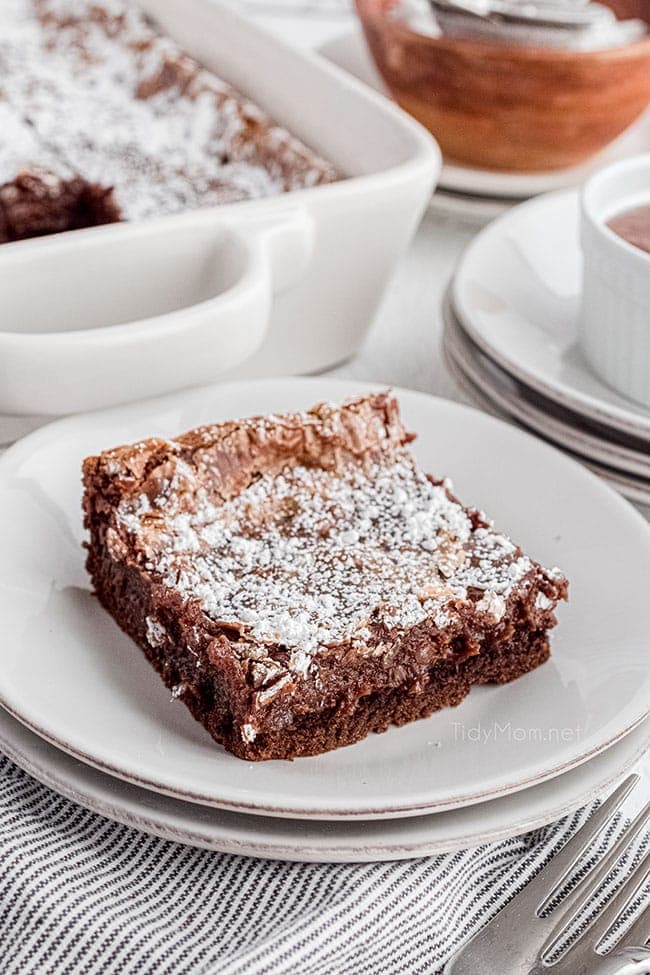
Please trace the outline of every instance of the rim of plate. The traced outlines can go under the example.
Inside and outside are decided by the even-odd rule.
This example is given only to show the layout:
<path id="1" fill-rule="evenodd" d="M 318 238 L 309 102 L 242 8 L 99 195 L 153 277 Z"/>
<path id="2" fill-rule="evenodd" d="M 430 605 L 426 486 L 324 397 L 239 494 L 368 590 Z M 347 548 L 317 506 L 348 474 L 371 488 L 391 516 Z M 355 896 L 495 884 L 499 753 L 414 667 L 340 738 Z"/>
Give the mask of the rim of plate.
<path id="1" fill-rule="evenodd" d="M 488 393 L 471 378 L 459 353 L 445 344 L 444 351 L 447 363 L 455 381 L 473 403 L 500 419 L 519 424 L 523 429 L 532 430 L 547 442 L 560 449 L 560 445 L 553 440 L 551 435 L 535 429 L 534 425 L 520 416 L 515 407 L 506 407 L 492 390 Z M 594 460 L 578 455 L 568 448 L 561 448 L 566 455 L 582 464 L 615 490 L 634 503 L 643 506 L 650 506 L 650 486 L 647 488 L 632 476 L 614 470 Z"/>
<path id="2" fill-rule="evenodd" d="M 639 763 L 650 748 L 650 729 L 641 722 L 610 750 L 555 780 L 489 803 L 488 809 L 481 805 L 416 818 L 368 823 L 326 823 L 304 820 L 291 838 L 294 822 L 213 810 L 214 824 L 206 821 L 205 808 L 159 794 L 153 809 L 151 793 L 127 782 L 117 781 L 45 742 L 0 708 L 0 749 L 19 767 L 55 792 L 106 818 L 174 842 L 225 853 L 275 859 L 316 862 L 368 862 L 413 858 L 465 849 L 519 835 L 559 819 L 603 794 Z M 407 831 L 414 826 L 419 833 L 429 825 L 439 830 L 445 819 L 452 819 L 446 838 L 409 840 Z M 370 828 L 375 833 L 386 830 L 398 833 L 391 841 L 368 836 Z M 500 821 L 486 831 L 483 818 L 486 814 Z M 462 829 L 453 826 L 454 817 L 471 820 Z M 557 787 L 570 791 L 556 801 Z M 524 807 L 519 812 L 506 809 L 502 806 Z"/>
<path id="3" fill-rule="evenodd" d="M 650 457 L 630 448 L 610 442 L 594 433 L 576 428 L 568 421 L 546 413 L 541 408 L 500 383 L 500 375 L 493 375 L 491 370 L 481 361 L 481 357 L 489 359 L 481 349 L 474 350 L 467 345 L 471 340 L 465 334 L 462 326 L 454 314 L 447 294 L 444 301 L 443 314 L 445 325 L 461 363 L 474 373 L 468 377 L 478 386 L 487 386 L 495 398 L 507 405 L 508 412 L 521 417 L 527 425 L 545 436 L 558 446 L 567 447 L 573 453 L 612 468 L 611 472 L 648 482 L 648 491 L 650 495 Z M 505 371 L 495 362 L 489 360 L 489 365 L 503 375 L 505 381 L 519 382 Z"/>
<path id="4" fill-rule="evenodd" d="M 575 201 L 578 197 L 577 190 L 563 190 L 526 201 L 508 210 L 478 232 L 463 253 L 450 285 L 450 294 L 453 311 L 467 333 L 486 355 L 497 363 L 502 369 L 547 398 L 603 425 L 650 440 L 650 416 L 634 408 L 634 403 L 627 407 L 624 402 L 611 403 L 557 380 L 551 384 L 525 363 L 492 344 L 482 328 L 478 327 L 464 299 L 464 278 L 469 273 L 468 266 L 475 259 L 475 255 L 485 250 L 491 250 L 494 237 L 503 238 L 507 232 L 509 221 L 520 219 L 521 213 L 542 210 L 551 202 L 562 199 Z M 617 394 L 594 376 L 594 380 L 613 396 Z"/>
<path id="5" fill-rule="evenodd" d="M 564 446 L 549 432 L 545 430 L 519 408 L 519 402 L 501 395 L 486 376 L 481 385 L 469 372 L 481 367 L 470 365 L 468 368 L 466 355 L 458 349 L 453 337 L 449 339 L 446 330 L 443 340 L 443 351 L 446 362 L 453 377 L 461 389 L 474 404 L 499 419 L 509 422 L 515 422 L 525 429 L 533 432 L 577 462 L 585 466 L 613 489 L 634 503 L 644 506 L 650 506 L 650 482 L 646 485 L 642 479 L 610 467 L 593 458 L 582 455 L 572 448 Z"/>
<path id="6" fill-rule="evenodd" d="M 479 389 L 466 375 L 461 366 L 456 361 L 452 352 L 445 348 L 446 359 L 452 374 L 458 385 L 472 402 L 496 417 L 518 423 L 525 428 L 525 423 L 511 413 L 507 412 Z M 576 459 L 611 487 L 623 496 L 637 505 L 650 507 L 650 494 L 630 481 L 623 475 L 619 475 L 593 461 L 576 457 Z M 573 456 L 570 452 L 566 450 L 567 456 Z"/>
<path id="7" fill-rule="evenodd" d="M 430 213 L 456 217 L 473 226 L 483 226 L 505 211 L 513 206 L 513 201 L 478 196 L 441 188 L 437 188 L 431 197 L 428 206 Z"/>
<path id="8" fill-rule="evenodd" d="M 399 817 L 452 809 L 507 795 L 551 779 L 588 761 L 623 738 L 648 714 L 647 703 L 629 708 L 610 721 L 610 733 L 603 737 L 592 733 L 567 750 L 562 760 L 538 760 L 536 766 L 502 776 L 500 783 L 481 789 L 469 787 L 441 799 L 426 790 L 407 802 L 386 798 L 371 805 L 352 805 L 341 796 L 325 804 L 315 805 L 303 796 L 297 803 L 242 798 L 242 788 L 226 796 L 178 785 L 173 778 L 151 778 L 135 766 L 132 757 L 114 759 L 104 743 L 91 754 L 77 742 L 63 739 L 56 729 L 57 721 L 39 719 L 28 701 L 17 707 L 12 703 L 13 692 L 6 684 L 6 673 L 0 668 L 0 704 L 14 717 L 38 735 L 83 762 L 126 781 L 153 791 L 218 808 L 291 818 L 338 819 L 375 819 Z M 212 394 L 227 399 L 229 393 L 250 389 L 259 394 L 261 387 L 281 399 L 289 384 L 308 403 L 333 396 L 337 399 L 386 387 L 379 384 L 328 378 L 290 378 L 248 380 L 185 391 L 142 402 L 62 419 L 37 430 L 10 448 L 0 459 L 0 485 L 23 458 L 32 457 L 40 445 L 55 442 L 57 437 L 103 418 L 119 423 L 120 417 L 131 417 L 137 408 L 156 412 Z M 394 386 L 396 394 L 405 406 L 408 400 L 430 409 L 436 409 L 471 417 L 480 426 L 497 426 L 503 435 L 522 444 L 535 444 L 535 450 L 554 459 L 569 470 L 624 519 L 647 533 L 649 529 L 645 519 L 617 494 L 577 462 L 557 449 L 507 422 L 463 404 Z M 312 393 L 318 387 L 336 390 L 330 393 Z M 420 438 L 425 440 L 426 433 L 421 429 Z"/>

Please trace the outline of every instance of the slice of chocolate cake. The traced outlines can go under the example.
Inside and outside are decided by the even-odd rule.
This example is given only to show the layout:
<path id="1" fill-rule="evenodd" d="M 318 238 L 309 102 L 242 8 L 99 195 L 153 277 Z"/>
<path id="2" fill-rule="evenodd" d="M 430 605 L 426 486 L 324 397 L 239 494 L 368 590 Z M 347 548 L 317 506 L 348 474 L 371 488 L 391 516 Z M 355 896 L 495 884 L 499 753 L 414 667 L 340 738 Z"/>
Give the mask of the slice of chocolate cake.
<path id="1" fill-rule="evenodd" d="M 83 465 L 85 522 L 90 534 L 87 566 L 100 601 L 140 646 L 175 696 L 181 699 L 215 739 L 240 758 L 255 760 L 314 755 L 461 702 L 473 684 L 510 681 L 547 660 L 556 604 L 567 595 L 567 582 L 559 571 L 544 569 L 475 511 L 461 506 L 448 485 L 421 472 L 407 446 L 409 441 L 392 394 L 376 394 L 335 406 L 320 405 L 306 413 L 252 418 L 198 429 L 172 440 L 153 439 L 88 458 Z"/>

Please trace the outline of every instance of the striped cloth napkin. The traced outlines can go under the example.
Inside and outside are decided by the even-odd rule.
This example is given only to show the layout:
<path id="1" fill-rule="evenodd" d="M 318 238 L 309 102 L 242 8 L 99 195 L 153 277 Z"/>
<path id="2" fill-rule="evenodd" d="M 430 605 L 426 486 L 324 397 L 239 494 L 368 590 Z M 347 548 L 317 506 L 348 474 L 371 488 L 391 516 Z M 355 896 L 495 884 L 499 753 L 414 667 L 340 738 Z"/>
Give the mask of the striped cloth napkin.
<path id="1" fill-rule="evenodd" d="M 109 821 L 50 791 L 8 760 L 0 756 L 0 970 L 3 975 L 284 975 L 435 975 L 457 945 L 502 907 L 586 819 L 591 809 L 582 810 L 542 830 L 476 849 L 419 860 L 365 865 L 328 865 L 285 863 L 213 853 L 162 840 Z M 594 853 L 599 856 L 621 831 L 621 820 L 611 825 Z M 639 861 L 648 839 L 631 848 L 628 862 Z"/>

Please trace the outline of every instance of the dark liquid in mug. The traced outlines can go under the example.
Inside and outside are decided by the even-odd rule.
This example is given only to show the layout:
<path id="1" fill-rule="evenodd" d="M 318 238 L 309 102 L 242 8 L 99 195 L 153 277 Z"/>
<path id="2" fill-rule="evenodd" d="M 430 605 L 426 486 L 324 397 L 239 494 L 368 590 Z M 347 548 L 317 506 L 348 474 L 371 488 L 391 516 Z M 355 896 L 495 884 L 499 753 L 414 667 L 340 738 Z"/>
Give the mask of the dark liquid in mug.
<path id="1" fill-rule="evenodd" d="M 644 251 L 650 253 L 650 204 L 645 204 L 622 212 L 609 220 L 608 227 L 616 234 L 627 242 Z"/>

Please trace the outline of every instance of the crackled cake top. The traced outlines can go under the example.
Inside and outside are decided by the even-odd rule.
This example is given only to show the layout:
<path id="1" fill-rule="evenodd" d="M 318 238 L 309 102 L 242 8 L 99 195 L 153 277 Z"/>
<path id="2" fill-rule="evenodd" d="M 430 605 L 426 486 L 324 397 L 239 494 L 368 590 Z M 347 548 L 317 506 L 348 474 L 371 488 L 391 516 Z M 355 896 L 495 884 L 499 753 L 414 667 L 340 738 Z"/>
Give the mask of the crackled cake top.
<path id="1" fill-rule="evenodd" d="M 255 454 L 245 486 L 221 496 L 208 488 L 211 476 L 197 453 L 192 460 L 171 451 L 146 488 L 125 495 L 116 509 L 116 523 L 138 553 L 144 568 L 186 600 L 197 600 L 210 620 L 239 629 L 245 642 L 259 646 L 280 645 L 290 650 L 290 669 L 305 675 L 321 649 L 348 642 L 367 641 L 372 632 L 404 630 L 430 619 L 439 629 L 449 625 L 463 605 L 496 625 L 505 612 L 508 596 L 541 569 L 506 537 L 452 497 L 449 482 L 435 482 L 420 471 L 397 428 L 387 428 L 368 454 L 333 453 L 325 467 L 299 457 L 266 470 Z M 263 421 L 248 421 L 247 436 L 256 436 L 263 448 L 269 437 Z M 336 429 L 337 408 L 326 408 L 322 425 Z M 196 444 L 211 440 L 213 433 L 195 435 Z M 230 458 L 222 469 L 233 470 Z"/>

